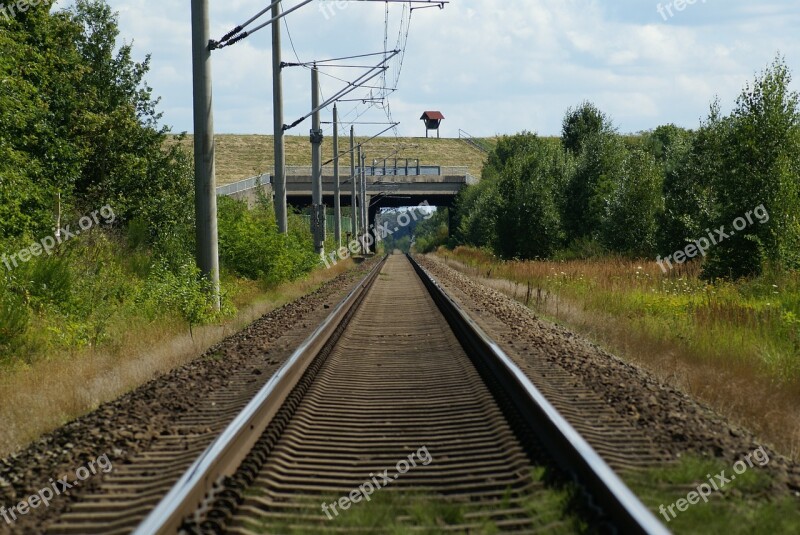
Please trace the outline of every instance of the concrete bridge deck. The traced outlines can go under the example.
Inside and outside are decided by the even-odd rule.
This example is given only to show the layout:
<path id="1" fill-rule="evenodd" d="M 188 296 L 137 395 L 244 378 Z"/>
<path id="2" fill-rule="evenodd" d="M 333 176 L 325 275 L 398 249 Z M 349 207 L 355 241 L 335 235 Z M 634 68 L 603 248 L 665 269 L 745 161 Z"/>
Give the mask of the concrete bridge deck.
<path id="1" fill-rule="evenodd" d="M 376 173 L 366 176 L 367 186 L 367 199 L 370 203 L 370 211 L 376 211 L 382 208 L 418 205 L 426 201 L 432 206 L 451 206 L 457 194 L 468 184 L 474 184 L 478 181 L 465 171 L 461 174 L 380 174 L 382 168 L 367 168 Z M 256 198 L 259 186 L 268 196 L 272 194 L 271 176 L 262 175 L 238 183 L 218 188 L 218 195 L 224 195 L 251 202 Z M 287 199 L 290 205 L 302 207 L 311 206 L 312 182 L 311 174 L 289 174 L 286 179 Z M 326 169 L 322 179 L 323 195 L 323 203 L 329 206 L 333 206 L 334 178 Z M 351 205 L 351 179 L 347 168 L 340 177 L 342 205 Z M 415 168 L 408 170 L 413 173 Z M 450 171 L 445 168 L 442 172 Z"/>

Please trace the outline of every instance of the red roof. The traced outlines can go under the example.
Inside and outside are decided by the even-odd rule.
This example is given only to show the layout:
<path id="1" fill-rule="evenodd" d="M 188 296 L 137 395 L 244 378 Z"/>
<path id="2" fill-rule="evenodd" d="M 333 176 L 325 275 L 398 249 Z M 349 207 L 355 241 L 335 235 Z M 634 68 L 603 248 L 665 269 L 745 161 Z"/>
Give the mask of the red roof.
<path id="1" fill-rule="evenodd" d="M 445 118 L 443 114 L 441 112 L 437 111 L 425 111 L 422 116 L 421 120 L 429 119 L 427 120 L 444 120 Z"/>

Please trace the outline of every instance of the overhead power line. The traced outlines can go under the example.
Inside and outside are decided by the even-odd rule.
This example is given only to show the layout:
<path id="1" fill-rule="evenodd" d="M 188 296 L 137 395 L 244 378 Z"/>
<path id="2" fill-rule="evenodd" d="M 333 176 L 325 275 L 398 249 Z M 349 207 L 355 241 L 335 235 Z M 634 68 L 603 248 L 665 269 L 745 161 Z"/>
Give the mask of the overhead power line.
<path id="1" fill-rule="evenodd" d="M 346 60 L 355 59 L 378 56 L 384 56 L 385 50 L 380 52 L 370 53 L 355 55 L 348 56 L 336 58 L 332 58 L 323 60 L 317 60 L 310 62 L 301 63 L 298 65 L 303 65 L 327 63 L 338 61 L 342 61 Z"/>
<path id="2" fill-rule="evenodd" d="M 265 22 L 248 31 L 242 31 L 248 26 L 261 17 L 274 6 L 280 4 L 282 0 L 277 0 L 244 23 L 236 27 L 225 35 L 218 41 L 211 40 L 209 45 L 212 50 L 219 49 L 232 45 L 240 41 L 279 20 L 291 13 L 312 2 L 314 0 L 305 0 L 291 8 L 282 12 L 279 16 L 271 18 Z"/>
<path id="3" fill-rule="evenodd" d="M 223 48 L 234 44 L 252 35 L 262 29 L 276 22 L 291 13 L 312 2 L 314 0 L 304 0 L 293 7 L 281 13 L 278 17 L 274 17 L 246 32 L 245 29 L 268 12 L 276 5 L 280 4 L 282 0 L 277 0 L 243 23 L 237 26 L 223 36 L 219 41 L 209 40 L 209 46 L 211 50 Z M 438 7 L 443 10 L 445 4 L 449 4 L 449 0 L 343 0 L 354 2 L 383 2 L 387 4 L 392 3 L 426 4 L 417 8 L 412 8 L 410 10 L 429 7 Z"/>
<path id="4" fill-rule="evenodd" d="M 393 123 L 385 129 L 364 141 L 354 146 L 354 148 L 357 149 L 364 146 L 369 142 L 375 139 L 384 133 L 397 126 L 400 123 Z M 330 159 L 322 164 L 323 166 L 332 163 L 334 159 Z M 340 152 L 339 156 L 341 157 L 342 155 L 346 154 L 351 151 L 348 148 L 348 150 Z"/>
<path id="5" fill-rule="evenodd" d="M 316 108 L 312 110 L 308 113 L 291 124 L 284 127 L 284 131 L 290 129 L 298 125 L 311 116 L 320 109 L 323 109 L 344 96 L 359 88 L 380 74 L 386 68 L 386 63 L 393 57 L 399 53 L 399 51 L 394 52 L 385 59 L 352 82 L 347 82 L 348 85 L 326 100 Z"/>

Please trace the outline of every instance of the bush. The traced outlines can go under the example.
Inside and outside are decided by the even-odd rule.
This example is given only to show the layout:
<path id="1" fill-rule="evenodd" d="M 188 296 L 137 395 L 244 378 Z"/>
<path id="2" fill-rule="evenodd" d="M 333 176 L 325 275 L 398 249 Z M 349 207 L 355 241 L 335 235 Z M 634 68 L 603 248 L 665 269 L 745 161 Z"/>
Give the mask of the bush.
<path id="1" fill-rule="evenodd" d="M 14 350 L 27 330 L 30 319 L 30 313 L 22 298 L 10 291 L 5 280 L 3 285 L 0 289 L 0 361 L 4 355 L 13 354 Z"/>
<path id="2" fill-rule="evenodd" d="M 450 234 L 448 221 L 449 217 L 450 209 L 444 209 L 440 208 L 427 220 L 420 221 L 415 230 L 415 250 L 423 254 L 435 251 L 441 246 L 447 243 Z"/>
<path id="3" fill-rule="evenodd" d="M 239 276 L 260 281 L 268 288 L 285 281 L 293 280 L 314 268 L 319 262 L 319 258 L 314 254 L 309 231 L 305 230 L 303 224 L 295 217 L 286 236 L 279 233 L 271 205 L 267 202 L 259 202 L 253 209 L 249 209 L 245 203 L 228 198 L 220 198 L 218 206 L 219 226 L 219 243 L 220 259 L 222 267 Z"/>
<path id="4" fill-rule="evenodd" d="M 201 277 L 200 272 L 192 259 L 186 258 L 177 270 L 162 261 L 155 264 L 152 268 L 150 274 L 137 293 L 135 301 L 140 307 L 141 314 L 151 320 L 176 313 L 192 326 L 209 322 L 217 318 L 218 314 L 214 310 L 211 295 L 210 281 Z M 222 315 L 231 312 L 230 306 L 223 306 Z"/>
<path id="5" fill-rule="evenodd" d="M 579 238 L 570 243 L 568 247 L 556 253 L 553 257 L 553 260 L 560 261 L 600 259 L 609 256 L 609 252 L 602 244 L 595 240 L 588 238 Z"/>

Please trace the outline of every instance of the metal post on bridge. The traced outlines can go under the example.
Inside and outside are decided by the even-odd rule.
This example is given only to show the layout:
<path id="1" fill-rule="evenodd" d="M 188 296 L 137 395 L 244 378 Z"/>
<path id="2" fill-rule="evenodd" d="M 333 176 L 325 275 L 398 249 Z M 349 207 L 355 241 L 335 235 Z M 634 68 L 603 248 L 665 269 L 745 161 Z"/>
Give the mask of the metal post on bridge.
<path id="1" fill-rule="evenodd" d="M 359 243 L 361 243 L 363 249 L 363 233 L 364 231 L 362 214 L 364 205 L 364 199 L 362 185 L 362 179 L 365 172 L 365 156 L 360 144 L 357 151 L 358 167 L 356 180 L 357 186 L 357 196 L 358 200 L 357 207 L 357 230 L 356 234 L 358 237 Z"/>
<path id="2" fill-rule="evenodd" d="M 339 144 L 338 121 L 338 110 L 336 104 L 334 104 L 333 111 L 333 149 L 334 157 L 333 161 L 334 169 L 334 216 L 335 220 L 334 227 L 335 242 L 337 247 L 341 247 L 342 243 L 341 205 L 341 200 L 339 164 Z"/>
<path id="3" fill-rule="evenodd" d="M 357 182 L 355 170 L 356 169 L 355 156 L 355 141 L 354 128 L 351 124 L 350 135 L 350 159 L 351 197 L 351 221 L 352 227 L 351 231 L 354 238 L 358 236 L 357 195 Z"/>
<path id="4" fill-rule="evenodd" d="M 369 227 L 367 219 L 368 215 L 368 203 L 366 183 L 366 154 L 362 152 L 361 155 L 361 171 L 360 175 L 361 191 L 361 208 L 360 212 L 361 226 L 361 242 L 363 245 L 364 253 L 369 255 L 370 251 L 366 238 L 369 231 Z"/>
<path id="5" fill-rule="evenodd" d="M 211 55 L 208 0 L 191 0 L 192 35 L 194 131 L 195 192 L 197 263 L 201 273 L 211 281 L 212 301 L 215 311 L 220 309 L 219 263 L 218 250 L 217 201 L 215 182 L 215 147 L 212 102 Z"/>

